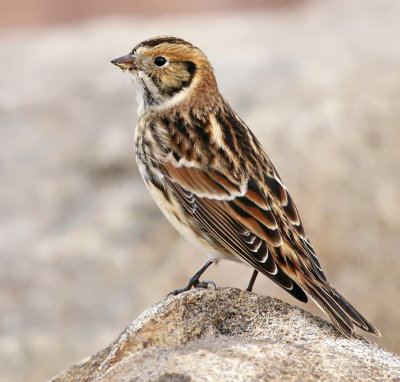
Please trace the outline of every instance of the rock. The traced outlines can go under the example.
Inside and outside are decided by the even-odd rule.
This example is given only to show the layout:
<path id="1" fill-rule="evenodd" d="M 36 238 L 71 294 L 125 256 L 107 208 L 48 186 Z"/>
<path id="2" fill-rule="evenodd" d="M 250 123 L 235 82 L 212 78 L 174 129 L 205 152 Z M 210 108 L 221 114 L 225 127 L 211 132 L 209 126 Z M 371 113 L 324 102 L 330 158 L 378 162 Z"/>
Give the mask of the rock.
<path id="1" fill-rule="evenodd" d="M 365 381 L 400 380 L 400 357 L 359 336 L 350 340 L 345 338 L 328 322 L 307 312 L 276 299 L 225 287 L 217 290 L 194 290 L 164 300 L 144 312 L 108 347 L 53 378 L 50 382 L 83 381 L 174 381 L 185 382 L 202 380 L 219 381 L 332 381 L 338 380 Z"/>

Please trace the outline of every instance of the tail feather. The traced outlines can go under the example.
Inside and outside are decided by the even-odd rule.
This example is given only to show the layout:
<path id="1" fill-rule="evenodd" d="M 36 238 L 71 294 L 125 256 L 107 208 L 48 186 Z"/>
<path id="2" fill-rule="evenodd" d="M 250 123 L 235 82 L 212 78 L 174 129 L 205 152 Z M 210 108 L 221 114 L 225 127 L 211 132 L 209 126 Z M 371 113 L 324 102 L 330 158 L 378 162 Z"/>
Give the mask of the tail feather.
<path id="1" fill-rule="evenodd" d="M 324 311 L 335 325 L 346 337 L 350 338 L 354 330 L 354 326 L 352 321 L 343 311 L 329 296 L 329 295 L 318 286 L 312 283 L 308 285 L 307 291 L 320 308 Z"/>
<path id="2" fill-rule="evenodd" d="M 352 319 L 354 324 L 362 329 L 379 337 L 382 336 L 381 335 L 378 329 L 364 318 L 341 294 L 333 288 L 332 289 L 333 296 L 335 300 L 340 306 Z"/>
<path id="3" fill-rule="evenodd" d="M 309 281 L 304 286 L 305 289 L 312 298 L 330 318 L 335 325 L 346 337 L 350 338 L 354 332 L 354 324 L 364 330 L 377 336 L 380 336 L 380 332 L 359 313 L 347 300 L 332 287 L 328 284 L 317 283 Z"/>

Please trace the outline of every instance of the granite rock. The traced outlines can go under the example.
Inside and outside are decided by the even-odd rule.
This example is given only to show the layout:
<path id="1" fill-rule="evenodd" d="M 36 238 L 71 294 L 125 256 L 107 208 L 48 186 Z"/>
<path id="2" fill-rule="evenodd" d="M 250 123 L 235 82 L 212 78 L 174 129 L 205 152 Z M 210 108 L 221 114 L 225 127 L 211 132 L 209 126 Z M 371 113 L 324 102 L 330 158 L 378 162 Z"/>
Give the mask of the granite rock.
<path id="1" fill-rule="evenodd" d="M 142 313 L 110 346 L 53 378 L 50 382 L 85 381 L 107 382 L 112 381 L 174 381 L 178 382 L 203 381 L 331 381 L 337 380 L 356 381 L 395 381 L 400 379 L 400 357 L 359 336 L 349 339 L 345 338 L 328 322 L 307 312 L 276 299 L 234 289 L 226 288 L 214 290 L 194 290 L 164 300 Z"/>

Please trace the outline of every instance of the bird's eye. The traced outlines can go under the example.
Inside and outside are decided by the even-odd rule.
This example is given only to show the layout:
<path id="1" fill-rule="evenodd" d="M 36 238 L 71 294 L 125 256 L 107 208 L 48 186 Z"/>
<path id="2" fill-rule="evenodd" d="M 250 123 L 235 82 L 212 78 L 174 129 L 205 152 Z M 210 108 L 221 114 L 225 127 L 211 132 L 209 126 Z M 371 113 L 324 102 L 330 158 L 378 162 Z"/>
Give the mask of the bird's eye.
<path id="1" fill-rule="evenodd" d="M 160 56 L 159 56 L 154 59 L 154 62 L 156 66 L 160 67 L 164 66 L 167 62 L 167 61 L 164 57 Z"/>

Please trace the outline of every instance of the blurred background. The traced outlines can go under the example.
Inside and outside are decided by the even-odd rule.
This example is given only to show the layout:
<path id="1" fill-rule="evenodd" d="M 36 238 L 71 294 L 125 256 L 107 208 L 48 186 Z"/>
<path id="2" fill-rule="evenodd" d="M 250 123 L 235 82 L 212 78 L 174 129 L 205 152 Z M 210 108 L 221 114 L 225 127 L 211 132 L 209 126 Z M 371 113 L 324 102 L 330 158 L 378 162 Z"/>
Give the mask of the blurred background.
<path id="1" fill-rule="evenodd" d="M 163 33 L 183 37 L 201 48 L 213 63 L 221 92 L 261 140 L 297 204 L 305 226 L 330 282 L 383 332 L 378 342 L 390 350 L 400 352 L 400 255 L 400 3 L 388 0 L 274 1 L 132 1 L 25 0 L 2 2 L 0 16 L 0 364 L 2 381 L 42 381 L 109 344 L 141 312 L 164 297 L 169 291 L 182 286 L 207 258 L 199 250 L 181 238 L 160 214 L 139 177 L 133 153 L 133 132 L 137 116 L 133 86 L 127 76 L 108 62 L 128 52 L 137 42 Z M 252 271 L 237 264 L 221 263 L 206 274 L 220 286 L 245 288 Z M 278 297 L 293 304 L 298 303 L 265 278 L 259 277 L 254 292 Z M 320 314 L 313 303 L 301 307 Z"/>

